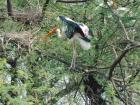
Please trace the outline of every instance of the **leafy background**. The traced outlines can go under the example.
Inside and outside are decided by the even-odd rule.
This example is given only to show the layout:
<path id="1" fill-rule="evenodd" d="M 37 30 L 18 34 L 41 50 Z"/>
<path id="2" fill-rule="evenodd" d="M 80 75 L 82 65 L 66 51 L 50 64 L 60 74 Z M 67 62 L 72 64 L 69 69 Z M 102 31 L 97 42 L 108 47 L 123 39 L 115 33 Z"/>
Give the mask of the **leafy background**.
<path id="1" fill-rule="evenodd" d="M 140 4 L 139 0 L 88 0 L 83 3 L 69 3 L 57 2 L 50 0 L 46 7 L 45 14 L 42 21 L 36 24 L 27 25 L 17 21 L 15 21 L 7 15 L 6 0 L 1 0 L 0 3 L 0 24 L 0 69 L 0 105 L 85 105 L 107 105 L 122 105 L 122 103 L 126 105 L 139 105 L 140 101 L 140 73 L 139 75 L 140 67 L 140 48 L 139 50 L 140 42 L 139 29 L 140 21 L 139 23 L 140 15 Z M 76 71 L 70 71 L 69 68 L 72 56 L 72 52 L 71 43 L 67 40 L 59 39 L 56 34 L 52 36 L 46 41 L 39 40 L 38 38 L 44 35 L 55 25 L 59 25 L 56 19 L 60 14 L 72 18 L 76 21 L 84 23 L 92 29 L 94 35 L 91 42 L 93 47 L 87 51 L 83 51 L 77 43 L 77 49 L 78 55 L 76 64 L 77 66 Z M 45 0 L 12 0 L 13 8 L 15 12 L 19 11 L 20 12 L 30 13 L 42 10 Z M 87 85 L 84 81 L 89 74 L 102 86 L 103 92 L 96 94 L 98 98 L 101 97 L 106 101 L 104 103 L 91 102 L 96 101 L 94 93 L 92 98 L 89 97 L 85 90 Z M 21 34 L 22 37 L 25 31 L 29 31 L 34 37 L 38 37 L 33 40 L 32 47 L 25 47 L 16 42 L 7 41 L 3 41 L 8 33 Z M 113 66 L 114 62 L 127 50 L 128 50 L 117 63 L 117 64 Z M 109 80 L 111 69 L 113 72 Z M 93 82 L 91 83 L 94 85 L 97 83 Z"/>

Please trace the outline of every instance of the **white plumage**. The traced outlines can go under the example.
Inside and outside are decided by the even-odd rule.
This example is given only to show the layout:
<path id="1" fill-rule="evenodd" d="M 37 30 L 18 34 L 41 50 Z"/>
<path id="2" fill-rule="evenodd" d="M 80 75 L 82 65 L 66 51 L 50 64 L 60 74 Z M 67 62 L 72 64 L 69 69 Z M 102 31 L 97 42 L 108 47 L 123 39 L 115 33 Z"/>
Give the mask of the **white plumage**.
<path id="1" fill-rule="evenodd" d="M 85 24 L 76 22 L 71 19 L 67 17 L 61 16 L 58 17 L 60 18 L 56 20 L 61 20 L 63 24 L 60 31 L 60 29 L 57 29 L 57 33 L 59 38 L 63 38 L 67 37 L 72 42 L 73 48 L 73 56 L 71 64 L 70 69 L 75 69 L 76 57 L 77 53 L 76 55 L 76 45 L 74 45 L 78 42 L 83 50 L 89 50 L 91 48 L 91 44 L 90 42 L 91 36 L 88 34 L 91 32 L 87 26 Z"/>
<path id="2" fill-rule="evenodd" d="M 78 33 L 75 33 L 73 38 L 71 38 L 71 42 L 72 41 L 78 42 L 83 50 L 89 50 L 91 47 L 91 43 L 89 42 L 87 42 L 80 38 L 82 36 Z"/>
<path id="3" fill-rule="evenodd" d="M 78 40 L 80 43 L 81 47 L 85 50 L 89 50 L 91 47 L 91 43 L 85 41 L 80 38 L 78 38 Z"/>

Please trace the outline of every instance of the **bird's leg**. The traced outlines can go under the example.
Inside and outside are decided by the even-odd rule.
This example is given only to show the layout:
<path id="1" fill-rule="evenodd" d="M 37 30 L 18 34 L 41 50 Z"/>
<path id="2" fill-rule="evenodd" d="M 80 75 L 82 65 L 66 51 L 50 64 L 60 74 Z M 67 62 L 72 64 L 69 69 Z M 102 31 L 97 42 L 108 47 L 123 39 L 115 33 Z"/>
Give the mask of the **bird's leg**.
<path id="1" fill-rule="evenodd" d="M 75 67 L 76 61 L 76 45 L 74 40 L 72 44 L 73 50 L 73 55 L 71 63 L 70 69 L 75 69 L 76 65 Z"/>
<path id="2" fill-rule="evenodd" d="M 73 67 L 75 70 L 76 64 L 76 45 L 74 40 L 74 47 L 73 51 L 74 49 L 73 54 L 74 52 L 73 57 Z"/>

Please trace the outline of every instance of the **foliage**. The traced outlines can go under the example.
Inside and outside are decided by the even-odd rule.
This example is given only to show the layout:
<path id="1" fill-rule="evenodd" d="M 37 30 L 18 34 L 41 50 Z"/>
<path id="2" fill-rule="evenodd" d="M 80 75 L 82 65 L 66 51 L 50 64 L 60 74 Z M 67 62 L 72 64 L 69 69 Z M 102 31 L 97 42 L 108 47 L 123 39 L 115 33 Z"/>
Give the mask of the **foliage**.
<path id="1" fill-rule="evenodd" d="M 0 17 L 4 16 L 5 20 L 4 21 L 0 19 L 0 104 L 5 105 L 65 105 L 69 104 L 74 105 L 80 105 L 89 104 L 93 105 L 92 100 L 97 100 L 90 98 L 88 93 L 86 90 L 86 86 L 84 81 L 88 81 L 87 78 L 90 73 L 97 82 L 97 89 L 92 96 L 100 98 L 108 105 L 120 105 L 123 103 L 126 105 L 138 105 L 140 97 L 140 60 L 140 39 L 139 35 L 140 3 L 138 0 L 87 0 L 87 2 L 81 3 L 66 3 L 50 1 L 46 8 L 45 15 L 40 23 L 36 24 L 26 25 L 13 19 L 7 15 L 6 4 L 5 0 L 0 0 Z M 91 42 L 93 47 L 87 51 L 83 51 L 77 43 L 77 61 L 76 63 L 77 67 L 75 71 L 70 71 L 69 68 L 72 56 L 72 49 L 69 41 L 60 39 L 55 34 L 49 38 L 47 42 L 37 39 L 34 40 L 32 47 L 25 47 L 16 42 L 4 41 L 3 43 L 4 37 L 7 33 L 27 31 L 31 31 L 33 35 L 37 38 L 46 34 L 53 26 L 58 25 L 56 18 L 60 15 L 64 15 L 74 19 L 76 21 L 86 23 L 92 30 L 94 35 Z M 14 10 L 30 13 L 30 11 L 36 11 L 43 6 L 46 0 L 11 0 L 13 5 Z M 90 87 L 93 84 L 89 84 Z"/>

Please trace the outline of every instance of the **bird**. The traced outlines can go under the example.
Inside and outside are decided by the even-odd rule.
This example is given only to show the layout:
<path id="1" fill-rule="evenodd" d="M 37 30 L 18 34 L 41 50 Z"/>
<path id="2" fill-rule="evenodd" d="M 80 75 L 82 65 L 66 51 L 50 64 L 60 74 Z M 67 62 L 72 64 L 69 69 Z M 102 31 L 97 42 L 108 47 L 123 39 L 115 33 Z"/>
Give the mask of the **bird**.
<path id="1" fill-rule="evenodd" d="M 68 68 L 74 70 L 76 69 L 76 57 L 77 53 L 76 48 L 76 43 L 79 42 L 81 46 L 82 49 L 85 50 L 89 50 L 91 47 L 91 39 L 93 35 L 93 33 L 91 29 L 89 28 L 88 27 L 88 26 L 83 23 L 77 22 L 73 20 L 68 17 L 64 16 L 60 16 L 56 19 L 61 23 L 63 23 L 61 25 L 63 26 L 61 27 L 56 29 L 56 34 L 57 32 L 58 37 L 62 38 L 65 37 L 69 39 L 71 41 L 73 49 L 73 53 L 70 67 Z"/>

